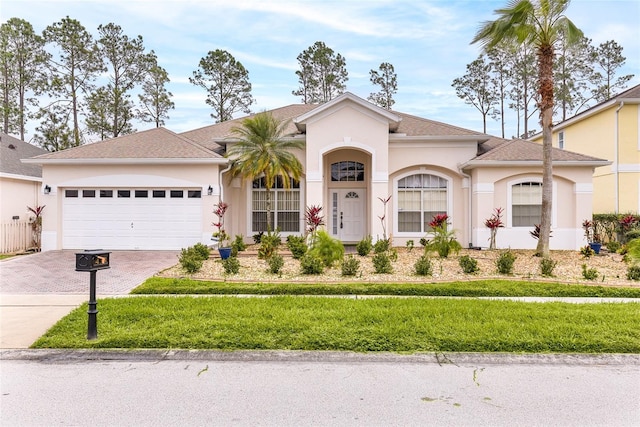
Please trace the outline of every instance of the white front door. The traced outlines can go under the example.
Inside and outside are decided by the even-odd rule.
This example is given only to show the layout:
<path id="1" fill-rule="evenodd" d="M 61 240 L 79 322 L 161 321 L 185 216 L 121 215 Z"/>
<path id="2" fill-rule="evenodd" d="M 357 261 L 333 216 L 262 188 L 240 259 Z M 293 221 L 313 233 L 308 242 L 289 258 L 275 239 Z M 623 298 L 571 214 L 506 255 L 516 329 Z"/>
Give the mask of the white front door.
<path id="1" fill-rule="evenodd" d="M 331 220 L 331 234 L 338 239 L 344 242 L 357 242 L 361 240 L 365 237 L 365 209 L 366 205 L 365 193 L 365 189 L 339 189 L 335 190 L 331 190 L 332 205 Z"/>

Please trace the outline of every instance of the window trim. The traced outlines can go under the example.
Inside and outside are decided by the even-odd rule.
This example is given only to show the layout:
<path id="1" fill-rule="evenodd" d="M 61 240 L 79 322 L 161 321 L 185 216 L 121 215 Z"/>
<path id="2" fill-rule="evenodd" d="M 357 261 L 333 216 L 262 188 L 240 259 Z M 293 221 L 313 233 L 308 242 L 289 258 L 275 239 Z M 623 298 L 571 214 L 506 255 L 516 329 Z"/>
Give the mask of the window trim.
<path id="1" fill-rule="evenodd" d="M 542 184 L 542 177 L 538 175 L 539 176 L 527 176 L 508 181 L 506 189 L 507 203 L 506 221 L 507 220 L 506 228 L 521 229 L 526 229 L 526 227 L 515 227 L 513 226 L 512 189 L 513 185 L 529 182 L 536 182 Z M 553 180 L 552 199 L 551 228 L 556 228 L 557 220 L 557 209 L 558 205 L 557 198 L 558 193 L 556 180 Z"/>
<path id="2" fill-rule="evenodd" d="M 418 169 L 413 169 L 398 175 L 392 179 L 393 191 L 392 203 L 393 215 L 393 235 L 399 237 L 421 237 L 433 233 L 425 231 L 407 232 L 399 232 L 399 213 L 398 202 L 399 198 L 398 193 L 398 182 L 402 179 L 414 175 L 432 175 L 444 179 L 447 184 L 446 190 L 447 192 L 447 198 L 446 211 L 452 228 L 455 228 L 454 219 L 452 214 L 453 210 L 453 177 L 431 169 L 422 168 Z"/>
<path id="3" fill-rule="evenodd" d="M 299 235 L 304 233 L 304 221 L 305 199 L 305 178 L 301 177 L 299 181 L 299 188 L 291 188 L 290 190 L 295 191 L 295 190 L 299 191 L 299 226 L 298 231 L 280 232 L 281 236 L 285 237 L 289 235 Z M 248 184 L 246 187 L 248 190 L 246 194 L 247 207 L 246 212 L 246 231 L 247 235 L 253 235 L 259 233 L 259 231 L 253 229 L 253 220 L 252 199 L 253 191 L 266 191 L 262 188 L 253 188 L 253 180 L 247 180 Z M 277 191 L 285 191 L 285 188 L 272 188 L 272 195 Z M 276 201 L 272 199 L 272 204 L 275 205 Z M 272 213 L 276 212 L 274 208 L 272 208 Z M 262 176 L 255 178 L 258 179 L 262 178 Z"/>
<path id="4" fill-rule="evenodd" d="M 557 135 L 558 135 L 558 148 L 560 149 L 564 149 L 565 147 L 565 135 L 564 131 L 559 131 Z"/>

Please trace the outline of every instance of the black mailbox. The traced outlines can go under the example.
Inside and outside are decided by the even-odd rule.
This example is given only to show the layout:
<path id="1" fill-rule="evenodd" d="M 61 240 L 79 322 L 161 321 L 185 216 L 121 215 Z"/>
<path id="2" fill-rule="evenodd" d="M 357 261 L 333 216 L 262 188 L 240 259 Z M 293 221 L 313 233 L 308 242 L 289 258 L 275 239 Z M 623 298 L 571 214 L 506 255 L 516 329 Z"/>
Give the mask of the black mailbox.
<path id="1" fill-rule="evenodd" d="M 76 271 L 95 271 L 110 268 L 109 262 L 109 258 L 110 252 L 106 252 L 102 250 L 87 250 L 83 252 L 76 253 Z"/>

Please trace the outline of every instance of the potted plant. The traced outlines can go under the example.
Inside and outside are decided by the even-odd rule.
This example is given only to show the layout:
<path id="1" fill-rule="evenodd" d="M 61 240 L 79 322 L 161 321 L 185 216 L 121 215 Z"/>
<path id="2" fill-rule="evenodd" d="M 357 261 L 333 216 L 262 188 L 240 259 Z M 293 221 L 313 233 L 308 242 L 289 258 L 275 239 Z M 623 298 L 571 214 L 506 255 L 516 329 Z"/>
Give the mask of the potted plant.
<path id="1" fill-rule="evenodd" d="M 593 251 L 597 254 L 599 254 L 602 244 L 600 235 L 597 231 L 597 224 L 593 221 L 588 220 L 584 220 L 582 226 L 584 230 L 585 234 L 585 238 L 586 238 L 589 245 Z"/>
<path id="2" fill-rule="evenodd" d="M 227 259 L 231 254 L 232 249 L 229 243 L 229 236 L 226 232 L 224 226 L 224 216 L 228 208 L 228 204 L 221 201 L 218 204 L 214 205 L 214 209 L 213 213 L 218 217 L 218 221 L 212 224 L 218 229 L 213 234 L 213 240 L 217 240 L 218 244 L 218 251 L 222 260 Z"/>

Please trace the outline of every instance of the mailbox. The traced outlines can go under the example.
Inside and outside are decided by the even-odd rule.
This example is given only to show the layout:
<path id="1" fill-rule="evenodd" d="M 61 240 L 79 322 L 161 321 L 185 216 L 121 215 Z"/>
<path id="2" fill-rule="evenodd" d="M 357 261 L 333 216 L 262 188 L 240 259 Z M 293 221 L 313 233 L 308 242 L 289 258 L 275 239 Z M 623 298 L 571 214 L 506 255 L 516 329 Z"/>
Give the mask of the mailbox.
<path id="1" fill-rule="evenodd" d="M 87 251 L 76 253 L 76 271 L 95 271 L 110 268 L 109 259 L 110 252 L 106 252 L 102 250 L 87 250 Z"/>

